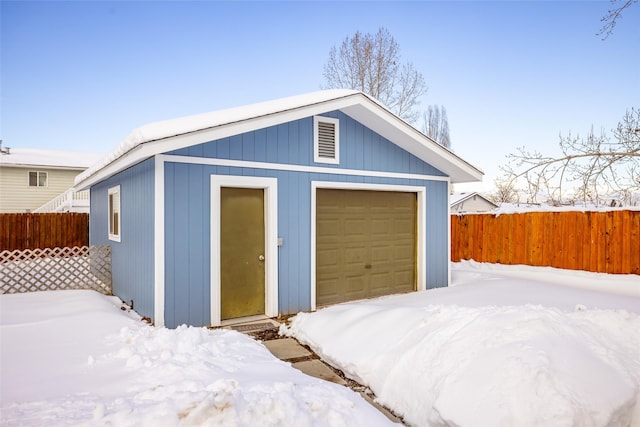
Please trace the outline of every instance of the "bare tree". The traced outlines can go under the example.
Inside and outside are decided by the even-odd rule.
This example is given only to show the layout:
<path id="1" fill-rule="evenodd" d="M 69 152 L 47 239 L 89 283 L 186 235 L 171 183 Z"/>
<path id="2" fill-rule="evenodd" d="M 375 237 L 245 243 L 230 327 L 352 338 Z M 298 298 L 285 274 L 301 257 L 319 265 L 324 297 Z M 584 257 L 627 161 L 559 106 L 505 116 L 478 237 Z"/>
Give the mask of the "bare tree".
<path id="1" fill-rule="evenodd" d="M 411 63 L 400 64 L 400 49 L 398 44 L 386 28 L 380 28 L 376 34 L 363 34 L 358 31 L 351 37 L 345 38 L 339 49 L 332 47 L 329 54 L 329 60 L 324 66 L 325 88 L 342 88 L 358 90 L 370 95 L 378 100 L 399 116 L 411 123 L 415 123 L 419 115 L 418 108 L 419 98 L 428 91 L 422 74 L 416 70 Z"/>
<path id="2" fill-rule="evenodd" d="M 638 2 L 638 0 L 610 0 L 611 5 L 619 5 L 612 9 L 608 10 L 607 14 L 601 19 L 603 25 L 597 35 L 602 36 L 602 40 L 604 40 L 610 36 L 613 32 L 618 20 L 622 16 L 622 11 L 629 7 L 633 4 Z"/>
<path id="3" fill-rule="evenodd" d="M 451 150 L 451 144 L 447 114 L 444 106 L 429 105 L 423 116 L 423 132 L 432 139 L 447 148 Z"/>
<path id="4" fill-rule="evenodd" d="M 519 203 L 519 195 L 516 189 L 513 181 L 498 179 L 494 180 L 495 191 L 487 196 L 493 202 L 497 204 L 506 203 Z"/>
<path id="5" fill-rule="evenodd" d="M 613 141 L 603 130 L 597 135 L 592 129 L 586 138 L 569 134 L 565 137 L 560 136 L 561 156 L 553 157 L 519 148 L 517 153 L 509 155 L 510 163 L 501 168 L 508 174 L 510 182 L 524 180 L 529 194 L 530 202 L 534 202 L 544 196 L 553 204 L 571 203 L 578 200 L 600 204 L 608 197 L 614 196 L 633 199 L 640 190 L 640 108 L 629 109 L 613 132 Z"/>

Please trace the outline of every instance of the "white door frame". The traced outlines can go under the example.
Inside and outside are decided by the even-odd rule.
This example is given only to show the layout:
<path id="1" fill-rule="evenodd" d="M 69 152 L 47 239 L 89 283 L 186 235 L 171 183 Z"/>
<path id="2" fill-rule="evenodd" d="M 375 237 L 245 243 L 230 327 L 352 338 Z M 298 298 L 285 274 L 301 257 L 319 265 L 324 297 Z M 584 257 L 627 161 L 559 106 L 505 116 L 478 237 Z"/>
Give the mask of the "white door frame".
<path id="1" fill-rule="evenodd" d="M 416 193 L 417 199 L 417 259 L 416 290 L 422 290 L 426 289 L 426 259 L 425 255 L 426 247 L 426 218 L 425 214 L 426 210 L 426 187 L 414 186 L 358 183 L 346 182 L 312 181 L 311 183 L 311 310 L 316 311 L 316 211 L 317 205 L 316 203 L 317 189 L 333 189 L 377 191 L 408 192 Z"/>
<path id="2" fill-rule="evenodd" d="M 211 326 L 218 326 L 222 325 L 221 316 L 221 278 L 220 257 L 221 253 L 220 242 L 220 205 L 221 187 L 264 189 L 265 246 L 265 316 L 270 317 L 278 316 L 278 259 L 277 236 L 277 178 L 223 175 L 211 175 L 211 195 L 210 234 L 211 256 L 210 260 Z"/>

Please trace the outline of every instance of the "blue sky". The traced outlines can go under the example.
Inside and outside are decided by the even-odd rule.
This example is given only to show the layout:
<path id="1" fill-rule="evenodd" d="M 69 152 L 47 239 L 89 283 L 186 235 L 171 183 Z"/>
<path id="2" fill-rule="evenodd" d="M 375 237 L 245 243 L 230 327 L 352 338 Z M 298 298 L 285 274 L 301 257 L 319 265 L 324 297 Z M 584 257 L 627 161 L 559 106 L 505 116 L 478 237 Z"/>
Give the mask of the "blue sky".
<path id="1" fill-rule="evenodd" d="M 592 124 L 596 130 L 614 128 L 628 107 L 640 107 L 640 3 L 625 11 L 612 36 L 603 42 L 597 34 L 601 18 L 611 6 L 608 1 L 534 2 L 234 2 L 190 1 L 42 2 L 1 1 L 1 85 L 0 136 L 4 146 L 109 152 L 133 129 L 145 123 L 319 90 L 323 82 L 322 73 L 330 48 L 358 30 L 371 33 L 384 25 L 400 45 L 402 58 L 423 73 L 429 89 L 421 105 L 440 104 L 447 108 L 454 152 L 485 171 L 485 183 L 464 189 L 489 190 L 507 155 L 521 145 L 551 154 L 558 152 L 559 133 L 587 133 Z"/>

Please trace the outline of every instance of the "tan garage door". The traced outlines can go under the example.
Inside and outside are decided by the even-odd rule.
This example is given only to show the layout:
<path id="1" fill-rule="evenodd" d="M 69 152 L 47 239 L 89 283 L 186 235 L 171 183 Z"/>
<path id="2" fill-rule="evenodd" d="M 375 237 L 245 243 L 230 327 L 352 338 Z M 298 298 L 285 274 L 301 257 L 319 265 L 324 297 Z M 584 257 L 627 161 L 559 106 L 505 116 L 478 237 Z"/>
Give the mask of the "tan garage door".
<path id="1" fill-rule="evenodd" d="M 320 306 L 360 299 L 416 290 L 416 229 L 416 193 L 351 190 L 318 189 L 316 200 L 316 305 Z"/>

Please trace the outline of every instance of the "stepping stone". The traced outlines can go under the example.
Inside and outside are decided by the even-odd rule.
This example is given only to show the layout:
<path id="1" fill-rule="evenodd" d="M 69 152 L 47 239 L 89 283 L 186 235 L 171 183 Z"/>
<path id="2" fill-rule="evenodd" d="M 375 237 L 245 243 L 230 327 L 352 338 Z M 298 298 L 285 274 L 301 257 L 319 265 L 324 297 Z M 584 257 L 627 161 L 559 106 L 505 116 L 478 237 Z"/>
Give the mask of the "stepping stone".
<path id="1" fill-rule="evenodd" d="M 294 359 L 295 358 L 311 356 L 310 352 L 299 344 L 297 341 L 291 338 L 287 338 L 285 339 L 279 339 L 266 341 L 262 342 L 273 355 L 282 360 Z"/>
<path id="2" fill-rule="evenodd" d="M 316 359 L 313 360 L 305 361 L 294 363 L 293 362 L 292 366 L 297 369 L 308 375 L 328 381 L 343 385 L 347 383 L 330 368 L 320 360 Z"/>
<path id="3" fill-rule="evenodd" d="M 384 407 L 373 400 L 371 396 L 365 393 L 361 392 L 358 393 L 366 400 L 366 401 L 377 409 L 387 417 L 390 421 L 401 424 L 402 422 L 401 420 Z"/>

